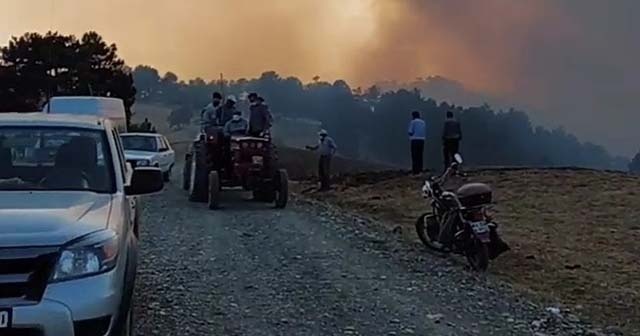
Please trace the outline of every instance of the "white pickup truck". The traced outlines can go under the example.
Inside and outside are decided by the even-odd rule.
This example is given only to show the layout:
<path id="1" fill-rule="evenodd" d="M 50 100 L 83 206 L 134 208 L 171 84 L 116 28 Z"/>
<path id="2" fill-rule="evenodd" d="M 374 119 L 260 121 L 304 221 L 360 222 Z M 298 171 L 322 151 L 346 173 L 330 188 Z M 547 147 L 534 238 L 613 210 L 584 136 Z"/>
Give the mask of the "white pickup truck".
<path id="1" fill-rule="evenodd" d="M 158 192 L 163 188 L 162 174 L 159 168 L 149 167 L 133 169 L 126 163 L 119 133 L 110 120 L 72 115 L 2 113 L 0 117 L 0 335 L 42 335 L 46 336 L 105 335 L 129 336 L 133 334 L 132 298 L 137 267 L 139 218 L 135 198 L 140 195 Z"/>

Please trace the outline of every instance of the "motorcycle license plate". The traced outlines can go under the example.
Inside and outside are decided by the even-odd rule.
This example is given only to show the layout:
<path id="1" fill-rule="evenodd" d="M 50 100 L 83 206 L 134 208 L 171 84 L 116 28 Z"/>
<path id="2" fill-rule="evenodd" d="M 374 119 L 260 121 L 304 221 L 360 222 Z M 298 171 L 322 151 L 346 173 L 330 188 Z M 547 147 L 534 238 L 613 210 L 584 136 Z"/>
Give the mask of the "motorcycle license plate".
<path id="1" fill-rule="evenodd" d="M 476 222 L 471 222 L 470 225 L 473 231 L 477 238 L 481 240 L 483 242 L 489 242 L 490 238 L 489 231 L 489 227 L 486 221 L 478 221 Z"/>

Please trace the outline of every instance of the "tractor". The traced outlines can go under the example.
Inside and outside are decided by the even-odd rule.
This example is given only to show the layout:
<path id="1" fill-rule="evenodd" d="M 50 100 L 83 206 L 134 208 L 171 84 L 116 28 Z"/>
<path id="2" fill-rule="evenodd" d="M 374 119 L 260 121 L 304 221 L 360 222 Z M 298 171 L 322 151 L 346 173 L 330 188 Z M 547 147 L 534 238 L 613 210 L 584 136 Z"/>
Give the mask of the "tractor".
<path id="1" fill-rule="evenodd" d="M 210 127 L 199 135 L 185 156 L 185 164 L 183 174 L 183 188 L 189 192 L 189 200 L 195 202 L 207 202 L 210 209 L 215 209 L 219 208 L 222 190 L 230 188 L 241 188 L 246 191 L 252 191 L 253 200 L 268 203 L 274 203 L 276 208 L 285 208 L 288 200 L 288 176 L 285 169 L 279 169 L 275 148 L 268 134 L 264 137 L 239 136 L 225 137 L 221 127 Z"/>

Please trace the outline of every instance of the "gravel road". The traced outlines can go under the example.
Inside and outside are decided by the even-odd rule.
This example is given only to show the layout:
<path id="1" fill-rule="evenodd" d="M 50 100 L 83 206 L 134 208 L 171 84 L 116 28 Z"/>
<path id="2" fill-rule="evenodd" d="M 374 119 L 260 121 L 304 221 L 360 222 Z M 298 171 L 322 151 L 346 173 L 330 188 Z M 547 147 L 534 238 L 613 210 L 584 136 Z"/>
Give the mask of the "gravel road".
<path id="1" fill-rule="evenodd" d="M 136 296 L 137 332 L 141 335 L 465 335 L 590 335 L 577 324 L 577 318 L 564 312 L 547 311 L 542 307 L 517 298 L 507 288 L 467 271 L 458 262 L 405 248 L 395 240 L 393 233 L 382 231 L 374 224 L 319 205 L 296 199 L 286 210 L 276 210 L 227 194 L 225 209 L 213 212 L 206 205 L 190 203 L 174 181 L 163 194 L 144 199 L 144 225 L 141 230 L 141 253 Z"/>

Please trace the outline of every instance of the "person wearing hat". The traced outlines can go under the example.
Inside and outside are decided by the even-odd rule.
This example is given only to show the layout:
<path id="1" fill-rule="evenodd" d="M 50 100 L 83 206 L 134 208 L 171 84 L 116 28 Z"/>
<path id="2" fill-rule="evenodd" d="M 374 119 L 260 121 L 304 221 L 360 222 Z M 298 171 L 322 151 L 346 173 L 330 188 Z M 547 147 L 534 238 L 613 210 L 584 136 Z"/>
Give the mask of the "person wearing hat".
<path id="1" fill-rule="evenodd" d="M 217 112 L 217 119 L 219 125 L 226 125 L 226 123 L 232 119 L 234 114 L 236 110 L 235 106 L 237 101 L 234 95 L 229 95 L 226 99 L 225 104 L 220 107 Z"/>
<path id="2" fill-rule="evenodd" d="M 318 166 L 318 174 L 320 181 L 320 191 L 326 191 L 330 189 L 330 170 L 331 160 L 337 151 L 337 147 L 334 140 L 328 136 L 328 132 L 323 129 L 318 133 L 319 137 L 319 141 L 317 145 L 311 146 L 306 146 L 307 149 L 315 151 L 319 151 L 320 156 Z"/>
<path id="3" fill-rule="evenodd" d="M 271 114 L 268 107 L 264 102 L 264 100 L 255 93 L 251 93 L 247 96 L 250 103 L 249 130 L 248 133 L 252 136 L 262 136 L 266 130 L 268 130 L 271 126 Z"/>
<path id="4" fill-rule="evenodd" d="M 246 119 L 242 117 L 241 111 L 235 109 L 232 119 L 225 124 L 224 129 L 224 135 L 227 137 L 242 135 L 246 135 L 248 130 L 249 125 Z"/>
<path id="5" fill-rule="evenodd" d="M 209 127 L 217 125 L 217 116 L 222 100 L 222 95 L 218 92 L 214 92 L 212 95 L 212 101 L 206 106 L 205 106 L 201 112 L 201 126 L 203 130 Z"/>

